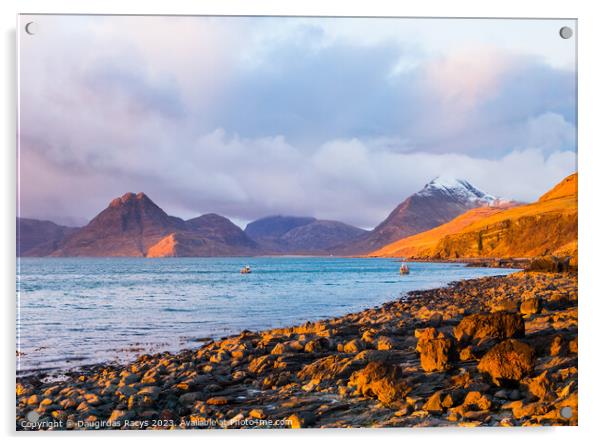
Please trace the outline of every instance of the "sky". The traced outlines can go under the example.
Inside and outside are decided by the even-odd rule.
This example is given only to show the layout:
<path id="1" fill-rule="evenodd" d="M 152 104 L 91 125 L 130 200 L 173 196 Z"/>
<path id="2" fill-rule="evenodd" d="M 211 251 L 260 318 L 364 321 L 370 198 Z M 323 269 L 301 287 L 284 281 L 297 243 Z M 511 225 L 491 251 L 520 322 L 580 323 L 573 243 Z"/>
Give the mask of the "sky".
<path id="1" fill-rule="evenodd" d="M 212 212 L 224 215 L 243 227 L 248 221 L 274 214 L 295 215 L 337 220 L 368 229 L 380 223 L 398 203 L 439 175 L 463 178 L 484 191 L 508 199 L 531 202 L 576 169 L 576 64 L 575 39 L 560 39 L 559 28 L 576 24 L 571 20 L 422 19 L 239 17 L 27 16 L 19 16 L 19 215 L 71 225 L 84 225 L 114 198 L 128 192 L 144 192 L 166 212 L 185 219 Z M 23 32 L 25 24 L 34 21 L 33 36 Z"/>

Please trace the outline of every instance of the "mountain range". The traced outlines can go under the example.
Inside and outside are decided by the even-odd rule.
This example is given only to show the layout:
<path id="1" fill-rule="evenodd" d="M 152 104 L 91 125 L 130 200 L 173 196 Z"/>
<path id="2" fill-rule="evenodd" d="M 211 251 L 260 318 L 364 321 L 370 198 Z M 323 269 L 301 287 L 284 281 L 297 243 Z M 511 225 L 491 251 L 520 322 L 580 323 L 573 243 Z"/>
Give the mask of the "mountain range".
<path id="1" fill-rule="evenodd" d="M 248 224 L 245 229 L 245 233 L 261 245 L 268 252 L 276 254 L 329 254 L 338 252 L 338 246 L 354 241 L 364 235 L 368 231 L 337 221 L 324 220 L 308 217 L 283 216 L 279 215 L 262 218 Z"/>
<path id="2" fill-rule="evenodd" d="M 144 193 L 127 193 L 113 201 L 84 227 L 76 228 L 61 226 L 48 221 L 18 218 L 17 254 L 23 256 L 81 256 L 102 257 L 121 256 L 144 257 L 217 256 L 245 256 L 275 254 L 329 255 L 443 258 L 475 256 L 501 256 L 519 253 L 527 255 L 541 250 L 538 246 L 549 245 L 556 249 L 571 249 L 576 221 L 576 173 L 535 203 L 527 205 L 502 200 L 478 189 L 465 180 L 437 178 L 399 204 L 381 224 L 368 231 L 340 222 L 295 216 L 269 216 L 249 223 L 244 231 L 225 217 L 215 214 L 207 214 L 187 220 L 168 215 Z M 528 239 L 533 240 L 533 249 L 513 247 L 524 228 L 529 227 Z M 547 233 L 543 238 L 536 235 L 543 219 Z M 555 241 L 550 243 L 550 230 L 554 233 Z M 527 246 L 527 239 L 520 243 Z"/>

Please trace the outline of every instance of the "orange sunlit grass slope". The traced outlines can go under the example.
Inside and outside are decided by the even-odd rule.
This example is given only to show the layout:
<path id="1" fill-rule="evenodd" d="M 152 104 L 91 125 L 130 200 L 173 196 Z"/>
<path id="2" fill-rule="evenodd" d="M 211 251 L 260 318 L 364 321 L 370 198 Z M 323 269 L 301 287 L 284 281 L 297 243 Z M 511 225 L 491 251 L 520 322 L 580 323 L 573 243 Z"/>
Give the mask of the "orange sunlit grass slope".
<path id="1" fill-rule="evenodd" d="M 540 198 L 537 202 L 508 209 L 490 208 L 482 208 L 469 211 L 448 223 L 426 232 L 400 240 L 372 253 L 371 256 L 402 256 L 420 258 L 441 258 L 516 257 L 530 257 L 549 254 L 571 255 L 576 263 L 577 253 L 577 173 L 566 178 Z"/>
<path id="2" fill-rule="evenodd" d="M 432 229 L 409 237 L 404 238 L 385 246 L 369 255 L 375 257 L 406 257 L 415 258 L 428 257 L 442 238 L 448 235 L 457 233 L 474 222 L 503 211 L 503 207 L 481 207 L 472 209 L 448 222 Z"/>

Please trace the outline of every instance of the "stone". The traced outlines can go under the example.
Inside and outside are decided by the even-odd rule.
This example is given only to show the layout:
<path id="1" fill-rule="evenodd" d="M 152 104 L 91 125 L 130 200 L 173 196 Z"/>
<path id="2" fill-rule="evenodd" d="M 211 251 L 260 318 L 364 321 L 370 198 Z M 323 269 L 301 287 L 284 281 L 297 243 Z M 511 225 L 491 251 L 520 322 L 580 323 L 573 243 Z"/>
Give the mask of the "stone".
<path id="1" fill-rule="evenodd" d="M 552 357 L 558 356 L 562 356 L 566 355 L 567 350 L 567 346 L 564 340 L 561 335 L 556 335 L 552 340 L 550 346 L 550 350 L 549 352 Z"/>
<path id="2" fill-rule="evenodd" d="M 368 329 L 362 333 L 361 340 L 364 342 L 369 343 L 373 343 L 375 339 L 374 340 L 374 336 L 376 332 L 374 329 Z"/>
<path id="3" fill-rule="evenodd" d="M 328 338 L 320 337 L 315 339 L 314 339 L 307 342 L 304 347 L 305 352 L 310 353 L 320 352 L 327 351 L 331 348 L 331 344 Z"/>
<path id="4" fill-rule="evenodd" d="M 355 363 L 352 359 L 343 357 L 336 355 L 329 355 L 331 356 L 324 357 L 304 366 L 297 374 L 297 376 L 300 380 L 305 381 L 310 380 L 316 383 L 319 383 L 323 381 L 335 380 L 348 378 L 352 373 L 361 367 L 361 363 Z"/>
<path id="5" fill-rule="evenodd" d="M 130 384 L 138 382 L 140 380 L 140 376 L 134 373 L 126 373 L 122 378 L 122 382 L 126 385 L 130 385 Z"/>
<path id="6" fill-rule="evenodd" d="M 286 353 L 289 349 L 285 343 L 277 343 L 274 347 L 271 352 L 271 354 L 276 355 L 280 355 Z"/>
<path id="7" fill-rule="evenodd" d="M 379 336 L 377 340 L 377 350 L 390 350 L 395 349 L 395 341 L 389 337 L 385 336 Z"/>
<path id="8" fill-rule="evenodd" d="M 353 339 L 345 344 L 343 350 L 346 353 L 357 353 L 361 351 L 366 348 L 366 343 L 359 339 Z"/>
<path id="9" fill-rule="evenodd" d="M 573 354 L 577 354 L 578 352 L 578 341 L 577 336 L 576 338 L 570 341 L 569 344 L 569 352 Z"/>
<path id="10" fill-rule="evenodd" d="M 129 398 L 131 395 L 136 394 L 137 391 L 133 387 L 125 385 L 122 385 L 117 389 L 116 393 L 121 395 L 126 398 Z"/>
<path id="11" fill-rule="evenodd" d="M 529 392 L 539 399 L 544 400 L 552 399 L 553 398 L 551 393 L 550 382 L 547 376 L 548 371 L 544 371 L 538 376 L 529 380 L 528 384 L 528 388 Z"/>
<path id="12" fill-rule="evenodd" d="M 443 316 L 441 313 L 437 312 L 432 314 L 428 320 L 428 325 L 434 327 L 438 327 L 442 324 L 443 320 Z"/>
<path id="13" fill-rule="evenodd" d="M 528 316 L 535 314 L 538 314 L 541 310 L 541 301 L 539 297 L 535 297 L 524 300 L 521 304 L 520 309 L 521 314 Z"/>
<path id="14" fill-rule="evenodd" d="M 487 374 L 491 378 L 492 382 L 498 386 L 503 386 L 505 382 L 517 382 L 531 373 L 534 367 L 534 350 L 527 344 L 514 339 L 508 339 L 489 350 L 481 359 L 478 365 L 478 370 L 483 373 Z"/>
<path id="15" fill-rule="evenodd" d="M 267 417 L 266 416 L 263 410 L 258 408 L 254 408 L 256 409 L 252 409 L 249 413 L 249 416 L 256 419 L 264 419 Z"/>
<path id="16" fill-rule="evenodd" d="M 518 307 L 517 302 L 510 300 L 504 300 L 502 301 L 496 302 L 490 305 L 491 312 L 516 312 L 516 311 Z"/>
<path id="17" fill-rule="evenodd" d="M 478 391 L 470 391 L 466 396 L 463 403 L 464 408 L 469 411 L 486 411 L 490 409 L 492 405 L 491 397 L 482 394 Z"/>
<path id="18" fill-rule="evenodd" d="M 517 313 L 497 312 L 494 313 L 485 313 L 469 315 L 463 318 L 457 326 L 453 329 L 454 337 L 460 342 L 466 343 L 476 339 L 492 338 L 501 339 L 505 339 L 525 336 L 525 325 L 521 315 Z"/>
<path id="19" fill-rule="evenodd" d="M 442 401 L 443 396 L 442 391 L 437 391 L 432 394 L 427 401 L 423 406 L 422 409 L 427 411 L 431 413 L 441 413 L 444 411 L 444 407 Z"/>
<path id="20" fill-rule="evenodd" d="M 113 410 L 108 420 L 109 424 L 116 424 L 118 425 L 122 423 L 126 420 L 130 419 L 134 416 L 129 412 L 130 411 L 114 409 L 116 410 Z"/>
<path id="21" fill-rule="evenodd" d="M 315 422 L 315 416 L 308 412 L 304 413 L 300 413 L 291 415 L 287 419 L 288 423 L 291 428 L 296 429 L 302 428 L 313 425 Z"/>
<path id="22" fill-rule="evenodd" d="M 138 395 L 145 396 L 147 396 L 155 400 L 159 397 L 161 390 L 159 387 L 155 386 L 147 386 L 138 391 Z"/>
<path id="23" fill-rule="evenodd" d="M 97 405 L 101 404 L 101 400 L 99 398 L 97 394 L 91 393 L 86 393 L 84 396 L 85 399 L 88 405 L 96 406 Z"/>
<path id="24" fill-rule="evenodd" d="M 229 399 L 225 397 L 212 397 L 208 399 L 207 399 L 206 403 L 209 405 L 225 405 L 229 403 Z"/>
<path id="25" fill-rule="evenodd" d="M 179 402 L 183 405 L 191 405 L 195 402 L 199 400 L 202 400 L 203 396 L 203 392 L 191 392 L 183 394 L 179 398 Z"/>
<path id="26" fill-rule="evenodd" d="M 434 339 L 420 339 L 417 349 L 420 353 L 420 362 L 423 370 L 427 372 L 442 371 L 449 369 L 455 354 L 455 349 L 451 339 L 447 338 L 436 338 Z"/>
<path id="27" fill-rule="evenodd" d="M 271 368 L 272 368 L 275 360 L 275 357 L 272 355 L 265 355 L 254 358 L 249 364 L 248 369 L 250 372 L 258 375 L 262 374 Z"/>
<path id="28" fill-rule="evenodd" d="M 426 327 L 428 328 L 416 329 L 414 332 L 414 336 L 419 340 L 418 344 L 420 344 L 420 340 L 425 340 L 437 338 L 438 334 L 437 330 L 433 327 Z"/>
<path id="29" fill-rule="evenodd" d="M 30 392 L 30 388 L 25 387 L 25 386 L 20 383 L 17 383 L 16 386 L 16 395 L 18 396 L 22 396 L 26 395 Z"/>
<path id="30" fill-rule="evenodd" d="M 371 397 L 375 397 L 384 404 L 390 404 L 397 400 L 402 400 L 409 391 L 409 388 L 402 378 L 402 371 L 400 367 L 392 365 L 388 365 L 382 362 L 371 362 L 364 368 L 355 372 L 350 379 L 348 385 L 356 387 L 356 394 Z"/>
<path id="31" fill-rule="evenodd" d="M 470 345 L 461 350 L 459 356 L 460 360 L 463 361 L 467 361 L 476 359 L 476 357 L 474 353 L 474 348 Z"/>

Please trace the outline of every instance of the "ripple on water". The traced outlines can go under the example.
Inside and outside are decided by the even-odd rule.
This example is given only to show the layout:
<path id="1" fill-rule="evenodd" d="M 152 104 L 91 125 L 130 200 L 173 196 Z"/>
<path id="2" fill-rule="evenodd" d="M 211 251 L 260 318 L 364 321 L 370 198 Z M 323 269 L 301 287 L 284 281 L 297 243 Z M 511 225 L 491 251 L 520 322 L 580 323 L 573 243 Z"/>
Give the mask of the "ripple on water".
<path id="1" fill-rule="evenodd" d="M 85 258 L 45 259 L 22 258 L 20 264 L 20 304 L 17 316 L 19 356 L 18 365 L 21 370 L 52 366 L 70 368 L 76 363 L 85 365 L 115 359 L 115 351 L 127 351 L 134 341 L 144 343 L 143 349 L 148 352 L 156 349 L 173 351 L 198 346 L 197 338 L 210 338 L 237 333 L 243 329 L 260 330 L 342 315 L 398 299 L 408 291 L 442 286 L 452 281 L 508 273 L 513 270 L 482 268 L 467 268 L 460 264 L 428 263 L 409 263 L 412 273 L 405 277 L 399 276 L 397 262 L 388 259 L 312 258 L 172 258 L 168 259 L 120 258 L 101 259 Z M 239 274 L 240 267 L 246 263 L 252 268 L 253 274 L 245 277 Z M 118 352 L 118 359 L 131 359 L 133 354 Z"/>

